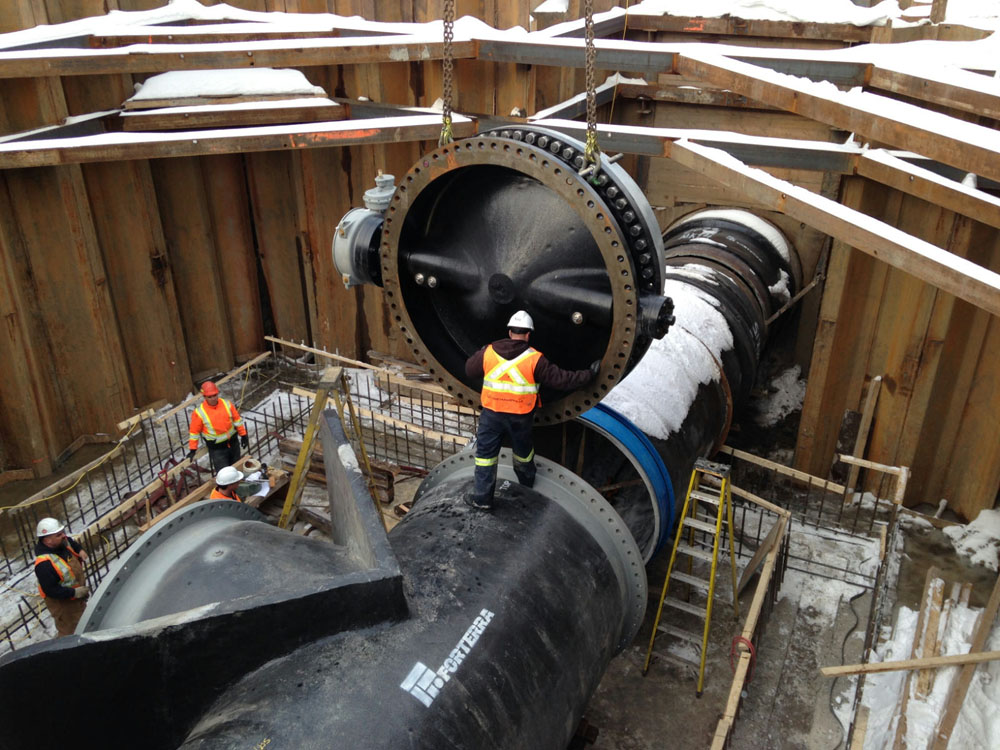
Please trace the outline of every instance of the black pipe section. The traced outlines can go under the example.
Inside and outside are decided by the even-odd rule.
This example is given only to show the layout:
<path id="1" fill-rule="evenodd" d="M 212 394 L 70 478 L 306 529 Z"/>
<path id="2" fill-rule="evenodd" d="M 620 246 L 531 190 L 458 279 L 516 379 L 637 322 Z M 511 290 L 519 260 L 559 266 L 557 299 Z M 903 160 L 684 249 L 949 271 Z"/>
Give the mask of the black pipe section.
<path id="1" fill-rule="evenodd" d="M 639 551 L 618 518 L 597 493 L 560 467 L 541 458 L 535 489 L 522 488 L 508 468 L 501 468 L 495 513 L 489 515 L 469 509 L 462 500 L 472 484 L 473 456 L 462 453 L 439 466 L 423 484 L 413 509 L 388 536 L 402 569 L 411 619 L 360 633 L 341 634 L 301 648 L 245 677 L 212 706 L 181 747 L 243 750 L 269 737 L 282 748 L 518 748 L 522 750 L 565 748 L 610 658 L 633 639 L 642 620 L 646 601 L 645 576 Z M 510 455 L 506 450 L 501 459 L 509 467 Z"/>

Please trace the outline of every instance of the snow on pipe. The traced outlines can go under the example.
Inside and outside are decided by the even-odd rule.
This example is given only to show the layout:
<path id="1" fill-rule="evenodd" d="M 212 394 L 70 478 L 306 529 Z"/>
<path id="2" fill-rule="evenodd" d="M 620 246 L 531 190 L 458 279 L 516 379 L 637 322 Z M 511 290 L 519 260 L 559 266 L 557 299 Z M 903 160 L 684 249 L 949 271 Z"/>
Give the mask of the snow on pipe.
<path id="1" fill-rule="evenodd" d="M 536 451 L 566 465 L 595 487 L 606 488 L 605 496 L 626 523 L 647 562 L 668 538 L 683 495 L 676 497 L 673 487 L 685 488 L 695 459 L 712 454 L 725 441 L 735 406 L 750 390 L 766 338 L 766 321 L 786 303 L 802 283 L 798 255 L 775 225 L 741 208 L 694 211 L 664 231 L 666 269 L 663 293 L 674 300 L 677 321 L 666 338 L 652 342 L 644 357 L 600 404 L 572 423 L 536 429 Z"/>

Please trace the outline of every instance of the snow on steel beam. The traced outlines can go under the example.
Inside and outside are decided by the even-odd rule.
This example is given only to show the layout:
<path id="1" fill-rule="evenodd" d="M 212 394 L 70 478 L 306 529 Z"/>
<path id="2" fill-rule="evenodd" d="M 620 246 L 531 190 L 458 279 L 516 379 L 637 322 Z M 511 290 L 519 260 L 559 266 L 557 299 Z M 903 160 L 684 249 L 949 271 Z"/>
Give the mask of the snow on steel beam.
<path id="1" fill-rule="evenodd" d="M 600 70 L 614 70 L 632 73 L 676 73 L 675 58 L 681 54 L 723 54 L 787 74 L 849 86 L 863 85 L 870 71 L 870 63 L 851 60 L 834 59 L 823 52 L 788 49 L 768 49 L 715 44 L 656 43 L 610 40 L 595 40 L 596 68 Z M 535 32 L 524 37 L 507 39 L 472 37 L 478 45 L 478 58 L 491 61 L 581 68 L 585 66 L 585 43 L 582 39 L 546 38 Z"/>
<path id="2" fill-rule="evenodd" d="M 673 128 L 657 128 L 617 125 L 598 125 L 598 139 L 601 149 L 607 152 L 621 152 L 646 156 L 665 157 L 669 155 L 670 143 L 681 139 L 696 141 L 704 145 L 720 149 L 751 165 L 832 172 L 842 174 L 854 174 L 856 160 L 863 150 L 855 143 L 844 144 L 746 135 L 727 131 Z M 532 119 L 533 124 L 552 129 L 583 139 L 587 126 L 583 122 L 559 119 Z"/>
<path id="3" fill-rule="evenodd" d="M 401 36 L 397 37 L 357 37 L 346 39 L 297 39 L 205 44 L 142 44 L 107 50 L 57 49 L 0 52 L 0 78 L 10 78 L 153 72 L 230 68 L 271 67 L 276 68 L 326 66 L 345 64 L 439 60 L 443 58 L 443 41 L 432 41 L 426 37 Z M 452 51 L 455 58 L 475 58 L 475 43 L 465 40 L 455 40 Z"/>
<path id="4" fill-rule="evenodd" d="M 113 161 L 310 148 L 339 147 L 363 144 L 437 140 L 441 130 L 441 115 L 420 115 L 415 116 L 262 127 L 163 133 L 119 132 L 64 139 L 33 140 L 25 142 L 9 141 L 0 144 L 0 169 L 92 162 Z M 455 114 L 452 119 L 455 137 L 472 136 L 477 131 L 474 120 Z"/>
<path id="5" fill-rule="evenodd" d="M 752 136 L 723 131 L 598 125 L 598 143 L 604 151 L 661 157 L 669 154 L 669 143 L 682 139 L 721 150 L 749 166 L 821 171 L 839 174 L 858 174 L 992 226 L 1000 227 L 1000 199 L 950 177 L 931 170 L 944 166 L 919 158 L 920 166 L 907 161 L 913 154 L 895 154 L 879 149 L 866 149 L 855 143 L 838 144 L 826 142 Z M 581 122 L 556 119 L 532 119 L 535 124 L 583 139 L 587 125 Z M 989 182 L 989 187 L 1000 187 Z"/>
<path id="6" fill-rule="evenodd" d="M 669 157 L 683 165 L 746 195 L 755 202 L 792 217 L 886 263 L 995 315 L 1000 315 L 1000 275 L 986 268 L 871 217 L 743 163 L 723 151 L 685 140 L 669 143 Z"/>
<path id="7" fill-rule="evenodd" d="M 677 71 L 689 77 L 733 90 L 750 98 L 860 135 L 875 142 L 887 143 L 993 179 L 1000 179 L 1000 132 L 910 104 L 863 92 L 842 92 L 832 85 L 805 81 L 751 64 L 718 56 L 685 54 L 677 59 Z"/>

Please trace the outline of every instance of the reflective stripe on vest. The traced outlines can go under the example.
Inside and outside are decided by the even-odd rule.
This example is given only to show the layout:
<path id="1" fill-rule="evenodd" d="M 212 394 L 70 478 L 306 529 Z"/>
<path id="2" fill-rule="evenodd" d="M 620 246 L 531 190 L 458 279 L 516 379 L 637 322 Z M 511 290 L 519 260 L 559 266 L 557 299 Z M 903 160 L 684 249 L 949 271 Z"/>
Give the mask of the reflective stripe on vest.
<path id="1" fill-rule="evenodd" d="M 60 556 L 54 553 L 37 556 L 33 565 L 36 567 L 44 561 L 48 561 L 52 564 L 58 575 L 62 584 L 67 587 L 75 588 L 77 583 L 75 575 L 68 562 Z M 40 584 L 38 585 L 39 595 L 43 598 L 47 598 Z M 78 556 L 77 553 L 70 548 L 71 554 Z"/>
<path id="2" fill-rule="evenodd" d="M 220 398 L 219 401 L 229 419 L 230 428 L 224 432 L 217 431 L 217 427 L 212 422 L 208 415 L 205 401 L 195 409 L 202 421 L 203 425 L 203 433 L 206 440 L 210 442 L 226 442 L 236 431 L 236 427 L 242 424 L 242 418 L 233 419 L 233 408 L 227 400 Z M 197 440 L 197 434 L 189 434 L 190 440 Z"/>
<path id="3" fill-rule="evenodd" d="M 497 412 L 519 414 L 526 414 L 532 412 L 538 402 L 538 394 L 540 387 L 534 380 L 534 368 L 542 354 L 530 347 L 513 359 L 506 360 L 496 353 L 491 344 L 484 352 L 484 379 L 481 397 L 482 406 Z"/>

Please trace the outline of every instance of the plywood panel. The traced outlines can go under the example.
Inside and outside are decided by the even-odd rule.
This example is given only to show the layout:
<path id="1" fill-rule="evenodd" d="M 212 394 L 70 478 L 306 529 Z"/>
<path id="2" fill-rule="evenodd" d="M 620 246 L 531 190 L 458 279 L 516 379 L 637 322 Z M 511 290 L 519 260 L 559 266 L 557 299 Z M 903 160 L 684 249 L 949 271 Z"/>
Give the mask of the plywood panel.
<path id="1" fill-rule="evenodd" d="M 863 389 L 867 347 L 873 333 L 877 309 L 885 281 L 886 265 L 837 241 L 833 241 L 812 356 L 808 372 L 807 388 L 802 411 L 795 455 L 795 467 L 816 475 L 826 476 L 831 464 L 845 410 L 857 408 Z M 870 190 L 866 181 L 855 178 L 845 181 L 843 203 L 871 213 L 885 211 L 886 193 L 880 190 Z"/>
<path id="2" fill-rule="evenodd" d="M 1000 484 L 1000 380 L 997 376 L 997 358 L 995 353 L 1000 345 L 1000 321 L 995 317 L 990 317 L 981 356 L 973 378 L 968 400 L 964 404 L 961 429 L 956 437 L 947 471 L 947 479 L 942 494 L 949 500 L 949 507 L 970 520 L 975 518 L 980 510 L 993 507 Z"/>
<path id="3" fill-rule="evenodd" d="M 298 235 L 296 188 L 291 155 L 284 152 L 266 152 L 247 155 L 248 175 L 257 246 L 269 298 L 275 335 L 283 339 L 308 343 L 312 341 L 304 285 L 304 274 L 301 239 Z"/>
<path id="4" fill-rule="evenodd" d="M 177 400 L 190 390 L 190 370 L 172 272 L 158 213 L 148 162 L 107 162 L 82 167 L 98 239 L 108 276 L 108 281 L 137 407 L 162 398 Z"/>
<path id="5" fill-rule="evenodd" d="M 79 166 L 46 169 L 16 170 L 5 174 L 11 195 L 14 220 L 23 239 L 23 256 L 18 258 L 19 270 L 35 304 L 32 314 L 38 315 L 51 348 L 52 361 L 47 364 L 46 375 L 53 378 L 66 417 L 52 428 L 62 443 L 60 450 L 80 435 L 101 432 L 115 433 L 115 424 L 130 413 L 134 402 L 124 365 L 122 347 Z"/>
<path id="6" fill-rule="evenodd" d="M 7 465 L 35 470 L 39 476 L 51 473 L 57 438 L 52 428 L 65 417 L 55 397 L 55 385 L 47 370 L 53 356 L 39 317 L 33 313 L 34 305 L 31 286 L 25 283 L 18 259 L 26 255 L 23 237 L 14 220 L 13 200 L 4 174 L 0 174 L 0 317 L 4 322 L 0 343 L 0 378 L 4 385 L 0 390 L 0 433 Z"/>
<path id="7" fill-rule="evenodd" d="M 257 255 L 253 234 L 252 220 L 243 158 L 238 155 L 204 156 L 202 167 L 206 189 L 207 207 L 211 220 L 213 240 L 219 258 L 220 278 L 228 317 L 231 346 L 237 362 L 245 361 L 261 351 L 264 344 Z"/>
<path id="8" fill-rule="evenodd" d="M 150 166 L 156 191 L 156 198 L 167 247 L 167 256 L 171 265 L 192 377 L 196 380 L 232 368 L 234 358 L 229 331 L 229 320 L 213 236 L 213 227 L 203 180 L 201 159 L 185 157 L 150 161 Z"/>

